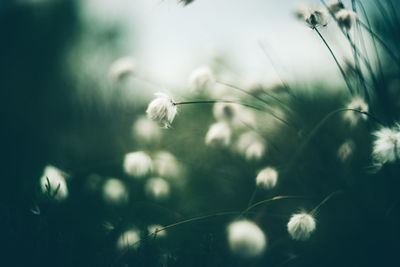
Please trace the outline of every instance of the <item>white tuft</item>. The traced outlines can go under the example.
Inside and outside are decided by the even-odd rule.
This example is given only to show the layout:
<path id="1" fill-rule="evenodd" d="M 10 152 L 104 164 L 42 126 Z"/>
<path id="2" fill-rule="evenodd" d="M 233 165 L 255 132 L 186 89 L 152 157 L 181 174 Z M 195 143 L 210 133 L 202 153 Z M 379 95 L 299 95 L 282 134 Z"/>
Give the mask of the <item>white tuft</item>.
<path id="1" fill-rule="evenodd" d="M 130 230 L 129 230 L 122 233 L 119 237 L 117 241 L 117 249 L 121 251 L 127 250 L 130 249 L 137 249 L 140 245 L 140 231 L 135 228 Z"/>
<path id="2" fill-rule="evenodd" d="M 164 227 L 160 225 L 149 225 L 147 228 L 149 235 L 155 235 L 157 237 L 166 237 L 167 233 L 166 230 L 160 231 L 158 231 Z"/>
<path id="3" fill-rule="evenodd" d="M 342 163 L 347 162 L 349 158 L 353 155 L 355 149 L 355 145 L 354 141 L 350 140 L 347 140 L 340 146 L 337 152 L 337 156 Z"/>
<path id="4" fill-rule="evenodd" d="M 241 135 L 238 141 L 237 147 L 239 152 L 240 153 L 248 160 L 260 160 L 263 156 L 265 153 L 266 147 L 265 143 L 262 139 L 257 133 L 250 131 Z"/>
<path id="5" fill-rule="evenodd" d="M 227 123 L 223 122 L 219 122 L 211 125 L 206 135 L 205 140 L 206 145 L 213 146 L 220 146 L 225 147 L 229 145 L 231 140 L 231 131 Z"/>
<path id="6" fill-rule="evenodd" d="M 125 173 L 136 178 L 141 178 L 149 174 L 152 170 L 152 161 L 150 157 L 146 153 L 142 151 L 137 151 L 139 152 L 134 152 L 126 154 L 124 160 L 123 166 Z"/>
<path id="7" fill-rule="evenodd" d="M 264 251 L 266 247 L 266 237 L 262 230 L 254 223 L 250 221 L 246 220 L 241 220 L 232 223 L 227 227 L 228 233 L 228 240 L 229 246 L 232 252 L 236 254 L 245 258 L 250 258 L 260 256 Z"/>
<path id="8" fill-rule="evenodd" d="M 128 193 L 126 187 L 123 182 L 118 179 L 112 178 L 110 178 L 104 183 L 103 188 L 103 197 L 104 199 L 107 203 L 116 205 L 125 203 L 128 199 Z"/>
<path id="9" fill-rule="evenodd" d="M 306 213 L 301 213 L 297 214 L 293 214 L 288 223 L 287 226 L 288 231 L 293 240 L 305 241 L 309 239 L 311 235 L 311 233 L 315 230 L 316 226 L 316 224 L 315 220 L 310 214 Z"/>
<path id="10" fill-rule="evenodd" d="M 146 111 L 148 118 L 149 118 L 162 124 L 164 127 L 169 128 L 175 117 L 177 112 L 177 107 L 174 101 L 171 97 L 166 94 L 160 92 L 155 94 L 156 98 L 152 101 L 150 103 Z"/>
<path id="11" fill-rule="evenodd" d="M 154 170 L 156 174 L 162 177 L 169 178 L 177 178 L 182 175 L 180 174 L 182 173 L 181 166 L 177 160 L 174 155 L 167 151 L 158 151 L 154 156 Z"/>
<path id="12" fill-rule="evenodd" d="M 135 62 L 133 58 L 129 57 L 122 57 L 113 62 L 109 70 L 109 77 L 114 80 L 119 80 L 133 73 L 135 69 Z"/>
<path id="13" fill-rule="evenodd" d="M 215 103 L 213 107 L 213 114 L 216 120 L 221 121 L 225 121 L 230 122 L 234 119 L 237 114 L 238 110 L 238 106 L 234 104 L 230 103 L 224 103 L 218 102 L 220 103 Z"/>
<path id="14" fill-rule="evenodd" d="M 345 120 L 349 122 L 352 127 L 356 126 L 360 120 L 367 120 L 368 116 L 365 114 L 359 113 L 362 112 L 368 112 L 369 109 L 367 104 L 364 101 L 364 100 L 358 97 L 356 97 L 352 99 L 352 100 L 347 106 L 346 108 L 351 109 L 357 110 L 358 111 L 354 111 L 350 110 L 345 112 L 344 115 Z M 361 111 L 360 112 L 356 112 L 359 111 Z"/>
<path id="15" fill-rule="evenodd" d="M 328 4 L 328 10 L 333 13 L 335 14 L 336 13 L 343 9 L 344 9 L 344 5 L 342 1 L 338 0 L 335 0 Z"/>
<path id="16" fill-rule="evenodd" d="M 68 196 L 68 190 L 66 180 L 66 176 L 67 176 L 64 172 L 54 166 L 48 165 L 44 169 L 42 177 L 41 176 L 40 181 L 41 191 L 46 194 L 50 193 L 51 196 L 55 199 L 60 201 L 66 199 Z M 50 186 L 50 188 L 47 187 Z"/>
<path id="17" fill-rule="evenodd" d="M 170 193 L 170 187 L 168 183 L 162 178 L 159 177 L 155 177 L 150 179 L 146 182 L 145 189 L 147 195 L 154 199 L 159 200 L 163 200 L 169 197 Z"/>
<path id="18" fill-rule="evenodd" d="M 214 86 L 215 82 L 215 79 L 213 74 L 211 70 L 207 67 L 201 67 L 199 68 L 194 70 L 191 74 L 189 78 L 189 83 L 192 90 L 196 92 L 203 92 L 210 89 L 210 88 Z"/>
<path id="19" fill-rule="evenodd" d="M 344 30 L 349 31 L 354 24 L 356 20 L 356 13 L 350 10 L 345 9 L 341 9 L 336 15 L 336 19 L 339 26 L 341 28 Z"/>
<path id="20" fill-rule="evenodd" d="M 278 177 L 278 173 L 274 168 L 268 167 L 263 169 L 257 174 L 256 181 L 257 186 L 267 189 L 270 189 L 276 186 Z"/>
<path id="21" fill-rule="evenodd" d="M 151 142 L 159 141 L 161 137 L 161 131 L 159 126 L 153 121 L 143 116 L 137 119 L 132 128 L 132 134 L 138 138 L 138 140 L 143 141 L 147 143 L 153 143 Z"/>
<path id="22" fill-rule="evenodd" d="M 389 162 L 390 163 L 394 162 L 400 158 L 400 123 L 396 127 L 392 128 L 383 128 L 373 133 L 376 138 L 373 144 L 373 150 L 372 155 L 375 161 L 382 164 Z"/>

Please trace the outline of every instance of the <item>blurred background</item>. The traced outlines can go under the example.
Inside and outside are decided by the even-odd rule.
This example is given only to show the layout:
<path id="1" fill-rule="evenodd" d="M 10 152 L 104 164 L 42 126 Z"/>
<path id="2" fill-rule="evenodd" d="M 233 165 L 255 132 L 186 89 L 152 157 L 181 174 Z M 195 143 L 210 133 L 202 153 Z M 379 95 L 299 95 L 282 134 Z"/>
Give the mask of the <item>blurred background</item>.
<path id="1" fill-rule="evenodd" d="M 197 0 L 185 7 L 173 0 L 1 0 L 0 5 L 0 116 L 3 125 L 0 138 L 2 144 L 0 210 L 2 266 L 241 266 L 322 266 L 396 266 L 399 236 L 399 165 L 384 166 L 378 173 L 370 172 L 372 132 L 379 127 L 371 121 L 351 132 L 336 118 L 319 132 L 310 146 L 294 164 L 291 160 L 294 150 L 326 114 L 345 105 L 349 98 L 344 82 L 327 49 L 312 29 L 295 18 L 294 11 L 303 3 L 321 7 L 320 1 Z M 178 100 L 197 98 L 190 89 L 189 77 L 193 70 L 208 65 L 223 81 L 240 86 L 256 81 L 271 87 L 288 83 L 296 95 L 278 95 L 289 107 L 285 117 L 296 127 L 267 122 L 264 126 L 258 117 L 257 122 L 266 128 L 268 151 L 259 161 L 249 161 L 226 148 L 212 148 L 203 143 L 210 124 L 215 122 L 212 105 L 181 106 L 171 129 L 157 129 L 162 137 L 148 143 L 135 125 L 145 114 L 147 105 L 157 91 L 169 92 Z M 168 225 L 188 218 L 223 211 L 241 211 L 247 207 L 254 190 L 254 179 L 258 170 L 272 164 L 281 174 L 279 187 L 267 192 L 256 192 L 254 202 L 278 195 L 302 195 L 310 198 L 278 203 L 249 215 L 268 235 L 267 252 L 260 258 L 249 260 L 230 254 L 226 240 L 226 225 L 238 216 L 219 217 L 168 229 L 166 239 L 145 239 L 149 224 Z M 180 171 L 175 180 L 171 180 L 169 197 L 163 201 L 149 197 L 146 179 L 132 179 L 123 168 L 125 154 L 144 150 L 155 160 L 165 150 L 174 156 Z M 400 112 L 398 69 L 386 54 L 380 51 L 383 69 L 376 81 L 377 90 L 371 105 L 371 111 L 387 124 L 398 122 Z M 300 208 L 311 210 L 326 196 L 336 190 L 344 190 L 345 194 L 326 205 L 318 216 L 318 231 L 308 243 L 291 242 L 286 230 L 287 219 Z M 55 201 L 44 194 L 42 179 L 46 166 L 56 166 L 67 177 L 68 195 L 64 201 Z M 370 1 L 362 1 L 375 28 L 398 55 L 398 24 L 382 23 L 382 12 Z M 342 59 L 354 57 L 346 39 L 333 23 L 320 30 Z M 122 181 L 129 195 L 128 200 L 110 204 L 104 189 L 110 177 Z M 133 227 L 140 230 L 143 241 L 135 251 L 118 248 L 120 234 Z M 344 163 L 337 158 L 338 148 L 350 138 L 356 149 L 349 162 Z M 113 73 L 112 66 L 119 58 L 133 58 L 128 63 L 134 74 L 127 77 Z M 399 6 L 398 1 L 383 1 L 391 4 L 387 12 Z M 221 97 L 236 97 L 235 92 L 227 90 Z M 373 44 L 367 43 L 365 50 L 374 54 Z M 272 101 L 270 106 L 281 110 L 282 106 Z M 370 61 L 376 71 L 377 59 L 372 57 Z"/>

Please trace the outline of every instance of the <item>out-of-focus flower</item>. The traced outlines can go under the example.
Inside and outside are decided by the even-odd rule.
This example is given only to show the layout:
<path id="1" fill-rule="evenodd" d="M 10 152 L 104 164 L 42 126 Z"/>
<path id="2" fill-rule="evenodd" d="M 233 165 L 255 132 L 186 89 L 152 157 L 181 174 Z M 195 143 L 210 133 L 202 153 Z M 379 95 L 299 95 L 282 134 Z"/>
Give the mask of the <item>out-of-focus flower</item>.
<path id="1" fill-rule="evenodd" d="M 160 231 L 158 231 L 164 227 L 160 225 L 149 225 L 147 228 L 149 235 L 156 235 L 156 237 L 166 237 L 167 233 L 166 230 Z"/>
<path id="2" fill-rule="evenodd" d="M 167 151 L 158 151 L 154 156 L 154 170 L 156 174 L 162 177 L 169 178 L 177 178 L 181 175 L 182 171 L 182 167 L 174 155 Z"/>
<path id="3" fill-rule="evenodd" d="M 119 237 L 117 241 L 117 245 L 116 245 L 118 250 L 123 251 L 130 249 L 134 249 L 133 250 L 137 249 L 140 245 L 140 232 L 137 228 L 133 228 L 122 233 Z"/>
<path id="4" fill-rule="evenodd" d="M 338 0 L 335 0 L 328 4 L 328 10 L 333 13 L 335 14 L 336 13 L 343 9 L 344 9 L 344 5 L 342 1 Z"/>
<path id="5" fill-rule="evenodd" d="M 205 140 L 206 145 L 213 146 L 225 146 L 225 147 L 229 145 L 231 140 L 231 131 L 227 123 L 223 122 L 219 122 L 211 125 L 206 135 Z"/>
<path id="6" fill-rule="evenodd" d="M 349 110 L 344 113 L 344 118 L 349 121 L 350 125 L 352 126 L 356 126 L 360 119 L 365 120 L 369 117 L 365 114 L 359 113 L 362 112 L 368 112 L 368 106 L 364 101 L 364 100 L 358 97 L 354 97 L 351 101 L 347 106 L 346 108 L 351 109 L 358 110 L 356 111 Z M 356 112 L 359 111 L 361 112 Z"/>
<path id="7" fill-rule="evenodd" d="M 170 187 L 167 181 L 166 181 L 162 178 L 158 177 L 154 177 L 149 179 L 146 183 L 145 188 L 146 193 L 151 197 L 157 200 L 162 200 L 168 198 L 170 194 Z"/>
<path id="8" fill-rule="evenodd" d="M 127 76 L 132 74 L 134 72 L 135 68 L 135 62 L 133 58 L 129 57 L 122 57 L 113 62 L 109 70 L 109 76 L 114 80 L 120 80 Z"/>
<path id="9" fill-rule="evenodd" d="M 373 144 L 373 150 L 372 155 L 375 161 L 382 164 L 389 162 L 390 163 L 394 162 L 400 158 L 400 124 L 398 124 L 393 128 L 389 128 L 385 127 L 373 133 L 376 138 Z"/>
<path id="10" fill-rule="evenodd" d="M 110 179 L 106 180 L 103 186 L 103 197 L 104 199 L 107 203 L 117 205 L 125 203 L 128 199 L 128 192 L 124 183 L 118 179 L 114 178 L 108 178 Z"/>
<path id="11" fill-rule="evenodd" d="M 278 173 L 275 169 L 270 167 L 266 167 L 259 172 L 256 178 L 256 182 L 257 186 L 267 189 L 270 189 L 276 186 L 277 181 L 278 177 Z"/>
<path id="12" fill-rule="evenodd" d="M 341 162 L 345 162 L 353 155 L 355 147 L 355 144 L 353 140 L 347 140 L 340 146 L 337 152 L 337 156 Z"/>
<path id="13" fill-rule="evenodd" d="M 142 151 L 138 151 L 136 152 L 132 152 L 125 155 L 124 161 L 123 165 L 125 173 L 136 178 L 141 178 L 145 176 L 151 172 L 153 166 L 152 161 L 149 155 Z"/>
<path id="14" fill-rule="evenodd" d="M 237 114 L 238 109 L 238 105 L 237 104 L 229 103 L 225 103 L 217 102 L 219 103 L 215 103 L 213 107 L 213 114 L 215 118 L 219 121 L 225 121 L 230 122 L 234 119 Z"/>
<path id="15" fill-rule="evenodd" d="M 266 237 L 262 230 L 254 223 L 250 221 L 246 220 L 241 220 L 239 221 L 235 221 L 228 225 L 228 240 L 229 246 L 232 252 L 237 255 L 241 256 L 245 258 L 251 258 L 259 256 L 265 251 L 266 246 L 267 242 Z"/>
<path id="16" fill-rule="evenodd" d="M 213 75 L 211 70 L 207 67 L 202 67 L 195 69 L 191 74 L 189 78 L 189 83 L 192 90 L 196 92 L 203 92 L 206 90 L 210 89 L 215 84 L 215 80 L 214 75 Z"/>
<path id="17" fill-rule="evenodd" d="M 240 153 L 245 156 L 246 160 L 258 160 L 262 158 L 265 153 L 266 148 L 266 144 L 265 143 L 257 133 L 250 131 L 241 135 L 238 142 L 237 146 L 239 153 Z"/>
<path id="18" fill-rule="evenodd" d="M 298 214 L 293 214 L 288 223 L 287 228 L 290 235 L 294 240 L 305 241 L 309 239 L 311 235 L 311 234 L 316 228 L 316 224 L 315 220 L 310 214 L 306 213 L 300 213 Z"/>
<path id="19" fill-rule="evenodd" d="M 46 194 L 50 194 L 50 196 L 57 200 L 61 201 L 67 198 L 68 196 L 68 190 L 66 180 L 66 176 L 67 176 L 64 172 L 57 168 L 53 166 L 49 165 L 47 165 L 44 169 L 42 177 L 40 179 L 40 183 L 41 191 Z"/>
<path id="20" fill-rule="evenodd" d="M 148 118 L 160 122 L 164 127 L 169 128 L 174 119 L 175 116 L 177 112 L 177 107 L 174 101 L 171 97 L 166 94 L 160 92 L 155 94 L 156 98 L 152 101 L 150 103 L 146 111 Z"/>
<path id="21" fill-rule="evenodd" d="M 312 29 L 317 28 L 321 26 L 323 27 L 327 25 L 328 23 L 328 17 L 326 13 L 322 10 L 318 9 L 308 6 L 299 6 L 295 11 L 295 16 L 299 19 L 307 23 L 309 27 L 314 28 Z"/>
<path id="22" fill-rule="evenodd" d="M 336 15 L 336 19 L 339 26 L 341 28 L 344 30 L 349 31 L 355 22 L 356 20 L 356 13 L 350 10 L 345 9 L 341 9 Z"/>
<path id="23" fill-rule="evenodd" d="M 133 135 L 137 137 L 140 141 L 145 141 L 143 142 L 151 143 L 157 141 L 161 138 L 161 131 L 159 126 L 153 121 L 143 116 L 137 119 L 132 128 Z"/>

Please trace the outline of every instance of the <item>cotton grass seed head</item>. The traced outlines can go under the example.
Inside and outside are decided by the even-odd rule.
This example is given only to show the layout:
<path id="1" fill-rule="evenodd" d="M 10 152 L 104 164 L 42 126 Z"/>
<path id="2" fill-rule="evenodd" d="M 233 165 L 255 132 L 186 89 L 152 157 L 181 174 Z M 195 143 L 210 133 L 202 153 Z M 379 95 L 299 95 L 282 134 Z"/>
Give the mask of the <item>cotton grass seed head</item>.
<path id="1" fill-rule="evenodd" d="M 356 97 L 351 100 L 351 101 L 347 106 L 346 108 L 351 109 L 357 110 L 358 111 L 354 111 L 350 110 L 345 112 L 344 115 L 344 119 L 348 121 L 352 127 L 357 125 L 360 120 L 367 120 L 368 116 L 365 114 L 359 113 L 362 112 L 368 112 L 369 108 L 368 106 L 362 98 Z M 359 111 L 361 111 L 360 112 L 356 112 Z"/>
<path id="2" fill-rule="evenodd" d="M 167 151 L 158 151 L 158 152 L 154 154 L 153 159 L 154 157 L 154 170 L 156 174 L 162 177 L 169 178 L 177 178 L 181 176 L 182 172 L 182 167 L 174 155 Z"/>
<path id="3" fill-rule="evenodd" d="M 114 80 L 120 80 L 133 73 L 134 73 L 135 67 L 135 62 L 133 58 L 129 57 L 122 57 L 113 62 L 109 70 L 109 77 Z"/>
<path id="4" fill-rule="evenodd" d="M 134 124 L 132 128 L 132 132 L 135 137 L 140 141 L 146 142 L 147 143 L 151 143 L 159 141 L 161 137 L 161 132 L 160 128 L 157 123 L 143 116 L 137 119 Z"/>
<path id="5" fill-rule="evenodd" d="M 333 13 L 335 14 L 341 10 L 345 8 L 343 2 L 339 0 L 335 0 L 328 4 L 328 10 Z"/>
<path id="6" fill-rule="evenodd" d="M 170 188 L 169 183 L 162 178 L 158 177 L 155 177 L 151 178 L 147 181 L 145 186 L 145 190 L 148 196 L 156 200 L 163 200 L 169 197 L 170 193 Z"/>
<path id="7" fill-rule="evenodd" d="M 205 140 L 206 145 L 210 146 L 221 147 L 225 147 L 229 145 L 231 140 L 231 131 L 227 123 L 223 122 L 219 122 L 211 125 L 206 135 Z"/>
<path id="8" fill-rule="evenodd" d="M 172 123 L 177 112 L 177 107 L 175 103 L 171 97 L 164 93 L 159 92 L 155 94 L 156 98 L 154 100 L 150 102 L 146 111 L 148 118 L 149 118 L 160 123 L 166 128 L 170 128 L 171 124 Z"/>
<path id="9" fill-rule="evenodd" d="M 160 231 L 159 230 L 163 228 L 163 226 L 155 224 L 151 225 L 150 224 L 147 228 L 149 236 L 150 235 L 155 235 L 157 237 L 162 237 L 162 238 L 167 236 L 167 232 L 166 230 Z"/>
<path id="10" fill-rule="evenodd" d="M 234 119 L 237 114 L 238 109 L 237 105 L 230 103 L 224 103 L 218 102 L 220 103 L 215 103 L 213 107 L 213 114 L 216 120 L 221 121 L 225 121 L 230 122 Z"/>
<path id="11" fill-rule="evenodd" d="M 316 9 L 312 9 L 305 13 L 304 17 L 305 21 L 308 25 L 308 26 L 312 28 L 312 29 L 320 27 L 325 27 L 328 23 L 328 17 L 326 13 L 322 10 Z"/>
<path id="12" fill-rule="evenodd" d="M 191 89 L 195 92 L 203 92 L 210 89 L 214 86 L 215 82 L 215 79 L 213 74 L 209 67 L 201 67 L 196 69 L 191 73 L 191 74 L 189 78 L 189 82 Z"/>
<path id="13" fill-rule="evenodd" d="M 341 28 L 344 30 L 349 31 L 354 24 L 356 20 L 356 13 L 350 10 L 344 9 L 343 9 L 336 13 L 336 19 L 339 26 Z"/>
<path id="14" fill-rule="evenodd" d="M 122 233 L 119 237 L 117 241 L 117 245 L 116 246 L 119 251 L 134 250 L 136 250 L 140 245 L 140 232 L 137 228 L 133 228 Z"/>
<path id="15" fill-rule="evenodd" d="M 65 200 L 68 196 L 68 189 L 66 181 L 66 176 L 67 176 L 64 172 L 57 168 L 48 164 L 44 169 L 43 174 L 40 179 L 40 185 L 42 193 L 48 194 L 56 200 L 60 201 Z"/>
<path id="16" fill-rule="evenodd" d="M 235 254 L 242 257 L 247 258 L 253 258 L 261 255 L 265 250 L 267 242 L 266 237 L 262 230 L 254 223 L 250 221 L 246 220 L 241 220 L 239 221 L 235 221 L 228 225 L 228 243 L 231 251 Z"/>
<path id="17" fill-rule="evenodd" d="M 312 233 L 315 229 L 316 228 L 316 224 L 315 220 L 310 214 L 306 213 L 301 213 L 297 214 L 293 214 L 288 223 L 287 226 L 288 231 L 292 239 L 300 241 L 305 241 L 309 239 Z"/>
<path id="18" fill-rule="evenodd" d="M 346 162 L 350 159 L 354 152 L 355 148 L 355 144 L 353 140 L 347 140 L 340 146 L 337 152 L 337 156 L 342 163 Z"/>
<path id="19" fill-rule="evenodd" d="M 250 161 L 255 160 L 260 160 L 263 156 L 265 154 L 266 146 L 265 142 L 262 139 L 257 133 L 252 131 L 248 131 L 240 136 L 237 145 L 238 152 L 243 155 L 246 159 Z"/>
<path id="20" fill-rule="evenodd" d="M 390 128 L 385 127 L 373 133 L 376 138 L 373 144 L 373 149 L 372 153 L 373 159 L 379 163 L 383 164 L 388 162 L 392 163 L 396 161 L 400 158 L 400 123 L 395 126 L 396 127 Z"/>
<path id="21" fill-rule="evenodd" d="M 256 178 L 256 182 L 257 186 L 258 186 L 265 189 L 270 189 L 275 187 L 277 183 L 278 176 L 278 172 L 273 168 L 269 167 L 266 167 L 259 172 Z"/>
<path id="22" fill-rule="evenodd" d="M 108 203 L 113 205 L 117 205 L 122 204 L 127 202 L 128 198 L 128 192 L 125 185 L 121 180 L 114 178 L 110 178 L 105 181 L 105 182 L 103 186 L 103 199 Z"/>
<path id="23" fill-rule="evenodd" d="M 125 173 L 135 178 L 141 178 L 149 174 L 152 170 L 153 164 L 151 159 L 149 155 L 142 151 L 136 151 L 138 152 L 134 152 L 126 154 L 124 158 L 123 166 Z"/>

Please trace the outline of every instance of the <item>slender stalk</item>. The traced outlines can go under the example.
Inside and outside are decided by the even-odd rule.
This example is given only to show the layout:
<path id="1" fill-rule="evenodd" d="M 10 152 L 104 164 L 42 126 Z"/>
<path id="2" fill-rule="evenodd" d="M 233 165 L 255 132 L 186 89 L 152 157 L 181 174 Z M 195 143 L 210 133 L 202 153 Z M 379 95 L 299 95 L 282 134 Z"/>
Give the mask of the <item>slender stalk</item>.
<path id="1" fill-rule="evenodd" d="M 316 214 L 322 205 L 323 205 L 335 195 L 340 193 L 344 193 L 343 192 L 342 190 L 338 190 L 338 191 L 333 192 L 330 194 L 321 202 L 310 212 L 308 213 L 312 216 Z"/>
<path id="2" fill-rule="evenodd" d="M 312 28 L 315 30 L 326 46 L 331 54 L 344 79 L 347 86 L 351 94 L 354 95 L 354 90 L 353 90 L 349 81 L 343 69 L 339 63 L 335 55 L 329 45 L 326 41 L 325 39 L 320 32 L 316 27 Z"/>
<path id="3" fill-rule="evenodd" d="M 228 103 L 241 105 L 246 107 L 261 111 L 265 111 L 264 110 L 258 107 L 250 105 L 251 104 L 241 103 L 237 102 L 228 100 L 197 100 L 195 101 L 186 101 L 176 102 L 172 103 L 175 105 L 179 105 L 196 104 L 205 104 L 224 103 Z"/>

